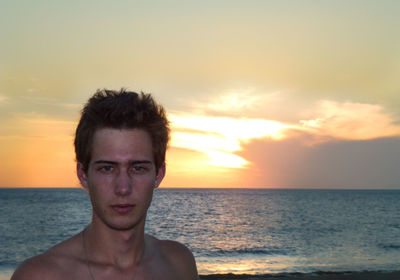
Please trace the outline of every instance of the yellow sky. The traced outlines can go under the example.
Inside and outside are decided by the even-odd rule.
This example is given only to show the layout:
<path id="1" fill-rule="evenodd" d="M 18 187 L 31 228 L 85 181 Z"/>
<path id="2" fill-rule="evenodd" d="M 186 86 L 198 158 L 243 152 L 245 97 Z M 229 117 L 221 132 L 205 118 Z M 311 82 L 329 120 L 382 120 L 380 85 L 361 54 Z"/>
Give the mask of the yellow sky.
<path id="1" fill-rule="evenodd" d="M 74 131 L 82 105 L 96 89 L 127 87 L 132 90 L 150 92 L 167 108 L 172 124 L 172 140 L 167 156 L 167 175 L 163 187 L 239 187 L 400 188 L 400 176 L 396 166 L 400 166 L 400 50 L 399 21 L 400 4 L 394 1 L 185 1 L 161 1 L 149 3 L 141 1 L 121 1 L 114 3 L 107 1 L 7 1 L 0 2 L 0 187 L 77 187 L 72 143 Z"/>

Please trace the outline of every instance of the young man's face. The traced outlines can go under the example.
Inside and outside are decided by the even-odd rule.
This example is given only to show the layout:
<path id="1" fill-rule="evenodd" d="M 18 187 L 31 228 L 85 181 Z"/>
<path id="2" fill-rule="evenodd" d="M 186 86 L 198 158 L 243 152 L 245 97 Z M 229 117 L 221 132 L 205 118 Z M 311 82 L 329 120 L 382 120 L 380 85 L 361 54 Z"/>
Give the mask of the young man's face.
<path id="1" fill-rule="evenodd" d="M 152 150 L 152 144 L 150 136 L 146 131 L 139 129 L 118 129 L 104 128 L 96 131 L 94 135 L 90 162 L 87 173 L 83 172 L 83 167 L 79 162 L 77 168 L 78 176 L 84 188 L 88 190 L 91 200 L 93 208 L 93 222 L 100 222 L 114 229 L 121 230 L 125 230 L 130 229 L 140 224 L 144 226 L 147 210 L 150 205 L 154 188 L 158 187 L 165 174 L 165 166 L 161 167 L 157 172 L 154 162 Z"/>

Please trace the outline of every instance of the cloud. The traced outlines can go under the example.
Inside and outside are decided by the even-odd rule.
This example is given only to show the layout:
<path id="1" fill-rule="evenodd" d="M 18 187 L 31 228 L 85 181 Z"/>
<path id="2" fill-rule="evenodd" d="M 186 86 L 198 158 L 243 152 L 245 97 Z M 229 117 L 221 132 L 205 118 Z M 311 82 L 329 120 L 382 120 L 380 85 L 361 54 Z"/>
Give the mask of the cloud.
<path id="1" fill-rule="evenodd" d="M 179 148 L 184 148 L 203 152 L 209 155 L 210 160 L 209 164 L 228 167 L 241 167 L 248 163 L 245 159 L 234 154 L 235 152 L 240 151 L 243 143 L 255 138 L 266 137 L 277 140 L 284 137 L 284 132 L 289 126 L 279 122 L 260 119 L 234 118 L 230 117 L 212 117 L 204 115 L 174 112 L 169 115 L 172 126 L 172 135 L 171 146 Z"/>
<path id="2" fill-rule="evenodd" d="M 395 124 L 395 120 L 390 113 L 386 112 L 384 108 L 379 105 L 360 103 L 346 102 L 342 103 L 329 100 L 323 100 L 318 102 L 316 107 L 306 113 L 311 118 L 300 120 L 303 128 L 314 134 L 322 136 L 328 136 L 342 139 L 363 140 L 400 135 L 400 126 Z"/>
<path id="3" fill-rule="evenodd" d="M 202 98 L 198 98 L 194 101 L 185 102 L 186 110 L 190 107 L 190 111 L 199 114 L 216 116 L 220 116 L 240 118 L 244 116 L 251 118 L 265 118 L 274 119 L 275 116 L 281 116 L 283 111 L 278 108 L 282 108 L 282 104 L 286 103 L 286 107 L 288 102 L 284 102 L 286 95 L 280 91 L 262 90 L 254 88 L 241 88 L 239 87 L 235 89 L 212 91 Z"/>
<path id="4" fill-rule="evenodd" d="M 321 188 L 399 188 L 400 174 L 397 169 L 400 164 L 400 137 L 394 137 L 364 140 L 338 140 L 311 146 L 303 144 L 309 136 L 305 131 L 292 138 L 288 138 L 282 141 L 273 141 L 266 139 L 258 139 L 244 145 L 242 150 L 239 154 L 251 162 L 254 167 L 241 170 L 245 179 L 246 186 L 265 187 Z"/>
<path id="5" fill-rule="evenodd" d="M 33 112 L 31 113 L 21 113 L 15 114 L 9 119 L 5 122 L 0 122 L 3 129 L 1 130 L 0 137 L 5 138 L 15 138 L 24 139 L 28 140 L 32 138 L 51 139 L 60 139 L 71 138 L 73 135 L 76 122 L 72 121 L 68 121 L 52 118 L 47 117 L 44 115 Z"/>
<path id="6" fill-rule="evenodd" d="M 39 105 L 45 107 L 45 106 L 50 107 L 56 106 L 57 107 L 68 109 L 77 109 L 77 110 L 82 107 L 82 104 L 75 104 L 71 103 L 61 102 L 56 98 L 55 97 L 51 97 L 41 96 L 37 94 L 28 94 L 30 95 L 20 96 L 21 100 L 24 100 L 28 102 L 26 103 Z"/>
<path id="7" fill-rule="evenodd" d="M 8 98 L 6 96 L 2 95 L 0 95 L 0 105 L 3 104 L 4 104 L 4 103 Z"/>
<path id="8" fill-rule="evenodd" d="M 253 115 L 261 115 L 262 110 L 274 104 L 284 105 L 282 99 L 288 95 L 280 92 L 272 94 L 253 94 L 253 90 L 219 95 L 213 98 L 214 102 L 206 103 L 192 103 L 193 112 L 189 113 L 180 111 L 172 111 L 169 115 L 172 126 L 172 136 L 171 147 L 182 148 L 201 152 L 207 154 L 209 158 L 208 164 L 229 167 L 245 167 L 251 165 L 251 160 L 246 155 L 241 153 L 245 144 L 258 139 L 265 139 L 276 142 L 294 139 L 301 145 L 309 146 L 337 141 L 341 139 L 354 140 L 364 140 L 395 136 L 400 136 L 400 127 L 396 125 L 393 116 L 380 105 L 350 102 L 339 102 L 331 100 L 323 100 L 310 104 L 306 108 L 304 103 L 294 110 L 288 110 L 294 115 L 294 120 L 290 122 L 285 122 L 269 119 L 265 117 L 247 117 Z"/>
<path id="9" fill-rule="evenodd" d="M 202 107 L 209 110 L 220 112 L 225 112 L 227 113 L 246 110 L 254 110 L 256 106 L 261 100 L 263 96 L 255 94 L 253 89 L 249 89 L 245 90 L 241 90 L 237 91 L 233 90 L 228 92 L 227 93 L 213 98 L 212 102 L 202 105 L 197 103 L 197 107 Z"/>

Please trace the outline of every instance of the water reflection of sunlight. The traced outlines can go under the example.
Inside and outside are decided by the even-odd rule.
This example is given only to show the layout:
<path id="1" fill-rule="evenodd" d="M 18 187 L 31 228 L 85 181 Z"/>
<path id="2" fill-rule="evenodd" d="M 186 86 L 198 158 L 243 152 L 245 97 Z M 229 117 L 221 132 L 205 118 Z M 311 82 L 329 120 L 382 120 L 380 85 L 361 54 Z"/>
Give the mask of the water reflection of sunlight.
<path id="1" fill-rule="evenodd" d="M 285 256 L 257 257 L 259 258 L 253 256 L 248 258 L 244 258 L 243 256 L 236 259 L 228 258 L 230 259 L 201 258 L 196 258 L 198 269 L 201 274 L 225 274 L 229 273 L 238 274 L 255 274 L 261 271 L 265 274 L 270 274 L 286 271 L 288 267 L 288 263 L 294 262 L 295 260 L 290 260 L 290 257 Z"/>

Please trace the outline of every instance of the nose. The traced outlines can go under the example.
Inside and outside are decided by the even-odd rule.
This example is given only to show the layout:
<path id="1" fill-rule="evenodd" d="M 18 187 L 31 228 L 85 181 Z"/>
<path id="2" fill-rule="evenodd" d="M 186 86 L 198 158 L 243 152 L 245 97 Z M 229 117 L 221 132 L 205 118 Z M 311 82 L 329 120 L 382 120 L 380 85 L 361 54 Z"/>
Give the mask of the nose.
<path id="1" fill-rule="evenodd" d="M 115 186 L 115 194 L 122 196 L 128 195 L 131 193 L 132 189 L 132 184 L 131 179 L 128 173 L 126 172 L 124 172 L 120 171 L 116 179 Z"/>

